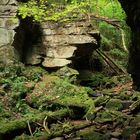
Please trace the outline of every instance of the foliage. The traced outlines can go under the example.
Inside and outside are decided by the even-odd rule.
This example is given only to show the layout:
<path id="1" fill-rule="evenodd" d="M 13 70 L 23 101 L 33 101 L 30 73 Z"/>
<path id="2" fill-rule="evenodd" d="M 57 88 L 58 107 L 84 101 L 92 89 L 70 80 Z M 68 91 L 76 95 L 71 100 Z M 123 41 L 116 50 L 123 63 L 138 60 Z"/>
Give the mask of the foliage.
<path id="1" fill-rule="evenodd" d="M 50 20 L 56 21 L 65 20 L 63 21 L 68 20 L 74 18 L 75 18 L 80 14 L 92 12 L 93 13 L 97 13 L 98 15 L 116 18 L 120 19 L 124 18 L 124 13 L 120 7 L 119 3 L 115 0 L 116 1 L 102 0 L 93 0 L 95 1 L 87 0 L 70 0 L 72 1 L 66 0 L 57 0 L 59 1 L 49 0 L 50 1 L 43 0 L 37 1 L 31 0 L 26 3 L 21 3 L 19 7 L 19 15 L 21 15 L 23 19 L 24 18 L 28 16 L 29 17 L 33 17 L 35 21 Z M 123 12 L 123 14 L 119 14 L 122 13 Z"/>
<path id="2" fill-rule="evenodd" d="M 16 97 L 20 97 L 20 99 L 23 95 L 24 97 L 24 94 L 28 91 L 25 85 L 25 81 L 27 80 L 26 77 L 21 76 L 21 77 L 12 78 L 4 79 L 3 78 L 1 85 L 2 83 L 5 88 L 9 88 L 11 90 L 12 94 L 12 96 L 16 98 Z"/>
<path id="3" fill-rule="evenodd" d="M 26 3 L 21 3 L 18 9 L 19 9 L 19 16 L 20 14 L 22 18 L 31 17 L 36 21 L 48 20 L 55 21 L 66 21 L 70 19 L 75 18 L 81 13 L 87 12 L 84 10 L 89 8 L 86 7 L 89 7 L 89 4 L 87 0 L 79 2 L 78 0 L 72 0 L 69 4 L 67 1 L 61 2 L 46 2 L 46 0 L 40 0 L 39 2 L 32 0 Z"/>
<path id="4" fill-rule="evenodd" d="M 115 84 L 116 86 L 117 81 L 110 77 L 105 75 L 106 74 L 100 73 L 94 73 L 96 74 L 92 73 L 91 75 L 85 75 L 78 80 L 80 80 L 82 85 L 85 85 L 96 89 L 109 88 L 114 86 Z M 84 84 L 85 83 L 87 84 Z"/>

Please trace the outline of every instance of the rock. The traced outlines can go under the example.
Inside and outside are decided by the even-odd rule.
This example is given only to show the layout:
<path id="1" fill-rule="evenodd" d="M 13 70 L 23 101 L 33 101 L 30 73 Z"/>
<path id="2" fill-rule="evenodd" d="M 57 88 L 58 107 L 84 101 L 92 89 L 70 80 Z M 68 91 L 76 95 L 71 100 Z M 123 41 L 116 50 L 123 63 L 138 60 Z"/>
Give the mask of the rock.
<path id="1" fill-rule="evenodd" d="M 11 44 L 13 42 L 13 38 L 15 33 L 13 30 L 9 30 L 1 28 L 0 29 L 0 46 L 7 45 L 7 44 Z"/>
<path id="2" fill-rule="evenodd" d="M 6 20 L 5 21 L 5 28 L 7 29 L 11 29 L 11 30 L 16 28 L 19 24 L 19 19 L 15 18 L 11 17 L 13 18 L 10 18 Z"/>
<path id="3" fill-rule="evenodd" d="M 19 21 L 18 18 L 14 17 L 16 15 L 17 7 L 15 4 L 18 2 L 15 0 L 0 0 L 0 66 L 5 66 L 13 64 L 17 59 L 17 53 L 12 45 L 14 39 L 15 33 L 14 29 L 19 25 Z"/>
<path id="4" fill-rule="evenodd" d="M 26 64 L 30 64 L 35 65 L 40 64 L 42 60 L 41 58 L 43 58 L 41 56 L 36 54 L 32 54 L 31 56 L 26 58 Z"/>
<path id="5" fill-rule="evenodd" d="M 1 0 L 0 3 L 0 5 L 4 5 L 10 2 L 8 1 L 10 0 Z"/>
<path id="6" fill-rule="evenodd" d="M 114 132 L 112 132 L 111 135 L 112 136 L 116 138 L 117 138 L 122 135 L 121 134 L 121 133 L 116 131 Z"/>
<path id="7" fill-rule="evenodd" d="M 74 52 L 77 48 L 73 46 L 63 46 L 65 47 L 61 46 L 59 48 L 59 46 L 56 48 L 47 48 L 46 52 L 46 56 L 48 57 L 61 58 L 69 58 L 73 56 Z"/>
<path id="8" fill-rule="evenodd" d="M 4 66 L 13 64 L 16 58 L 15 51 L 15 49 L 13 47 L 9 46 L 3 46 L 5 47 L 0 47 L 0 66 Z"/>
<path id="9" fill-rule="evenodd" d="M 109 139 L 112 140 L 118 140 L 120 139 L 114 138 Z"/>
<path id="10" fill-rule="evenodd" d="M 115 118 L 114 117 L 114 116 L 111 112 L 107 111 L 101 111 L 97 113 L 95 120 L 96 121 L 100 123 L 102 123 L 113 122 Z"/>
<path id="11" fill-rule="evenodd" d="M 113 110 L 120 110 L 124 107 L 123 106 L 120 99 L 111 99 L 107 102 L 106 107 L 107 108 Z"/>
<path id="12" fill-rule="evenodd" d="M 17 6 L 9 5 L 3 5 L 5 6 L 1 5 L 0 6 L 0 13 L 4 14 L 2 15 L 8 15 L 6 14 L 12 15 L 16 15 L 17 10 Z"/>
<path id="13" fill-rule="evenodd" d="M 47 22 L 43 22 L 41 25 L 41 27 L 43 31 L 43 37 L 42 35 L 43 44 L 46 49 L 46 56 L 45 60 L 42 64 L 43 66 L 48 67 L 61 67 L 69 64 L 72 63 L 75 68 L 76 68 L 80 61 L 82 62 L 84 58 L 86 60 L 84 64 L 83 65 L 87 64 L 87 66 L 89 62 L 88 60 L 94 50 L 99 47 L 99 43 L 100 37 L 99 33 L 92 24 L 91 22 L 81 21 L 74 21 L 76 22 L 64 23 Z M 80 60 L 78 59 L 77 61 L 77 58 L 80 58 Z"/>
<path id="14" fill-rule="evenodd" d="M 123 139 L 127 139 L 126 140 L 130 138 L 131 135 L 136 133 L 137 132 L 137 128 L 135 126 L 131 127 L 132 126 L 126 126 L 123 131 L 122 134 Z"/>
<path id="15" fill-rule="evenodd" d="M 129 107 L 130 112 L 134 112 L 132 113 L 137 112 L 138 112 L 140 108 L 140 99 L 136 101 L 130 106 Z"/>
<path id="16" fill-rule="evenodd" d="M 44 67 L 60 67 L 65 66 L 71 63 L 73 61 L 64 59 L 54 58 L 45 58 L 45 59 L 42 64 Z"/>
<path id="17" fill-rule="evenodd" d="M 62 137 L 58 137 L 51 139 L 52 140 L 64 140 L 64 138 Z"/>
<path id="18" fill-rule="evenodd" d="M 66 66 L 62 68 L 61 68 L 55 73 L 56 75 L 61 77 L 62 76 L 67 76 L 65 77 L 69 76 L 68 77 L 76 75 L 79 75 L 79 72 L 77 70 L 70 68 Z"/>
<path id="19" fill-rule="evenodd" d="M 55 35 L 51 36 L 48 36 L 44 37 L 44 41 L 46 41 L 46 44 L 45 42 L 43 43 L 47 45 L 48 40 L 50 43 L 65 44 L 72 44 L 70 45 L 75 44 L 75 45 L 78 44 L 76 45 L 81 44 L 92 43 L 97 45 L 97 43 L 95 39 L 95 38 L 92 37 L 87 35 L 66 35 L 68 36 L 64 35 Z"/>

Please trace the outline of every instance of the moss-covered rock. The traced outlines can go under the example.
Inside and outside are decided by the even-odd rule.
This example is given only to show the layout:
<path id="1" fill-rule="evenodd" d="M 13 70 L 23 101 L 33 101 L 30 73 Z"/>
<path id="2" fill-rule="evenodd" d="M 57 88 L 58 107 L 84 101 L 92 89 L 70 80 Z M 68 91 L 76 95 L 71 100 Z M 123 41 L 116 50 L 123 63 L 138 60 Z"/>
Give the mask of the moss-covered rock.
<path id="1" fill-rule="evenodd" d="M 99 131 L 98 133 L 95 126 L 92 126 L 90 127 L 77 132 L 77 134 L 76 132 L 77 136 L 81 137 L 82 139 L 93 140 L 101 140 L 108 139 L 108 136 L 105 134 L 101 134 Z"/>
<path id="2" fill-rule="evenodd" d="M 124 107 L 123 106 L 121 102 L 121 100 L 117 99 L 110 99 L 106 104 L 106 108 L 113 110 L 120 110 Z"/>
<path id="3" fill-rule="evenodd" d="M 96 121 L 100 123 L 113 122 L 115 118 L 114 114 L 110 113 L 112 112 L 106 111 L 101 111 L 97 113 L 95 120 Z"/>
<path id="4" fill-rule="evenodd" d="M 98 97 L 94 100 L 95 106 L 99 106 L 104 105 L 110 100 L 110 97 L 108 96 L 100 96 Z"/>

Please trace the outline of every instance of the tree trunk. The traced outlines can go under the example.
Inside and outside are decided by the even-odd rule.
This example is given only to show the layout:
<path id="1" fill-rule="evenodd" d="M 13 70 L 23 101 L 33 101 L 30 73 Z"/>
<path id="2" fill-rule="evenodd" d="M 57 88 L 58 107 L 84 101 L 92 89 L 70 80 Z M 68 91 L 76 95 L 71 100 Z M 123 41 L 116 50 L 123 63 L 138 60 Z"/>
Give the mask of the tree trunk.
<path id="1" fill-rule="evenodd" d="M 132 75 L 133 81 L 133 86 L 135 89 L 140 91 L 140 1 L 138 0 L 117 0 L 121 3 L 122 7 L 126 13 L 127 17 L 126 21 L 127 21 L 128 26 L 130 26 L 131 30 L 131 45 L 129 51 L 129 57 L 128 68 L 128 72 Z"/>

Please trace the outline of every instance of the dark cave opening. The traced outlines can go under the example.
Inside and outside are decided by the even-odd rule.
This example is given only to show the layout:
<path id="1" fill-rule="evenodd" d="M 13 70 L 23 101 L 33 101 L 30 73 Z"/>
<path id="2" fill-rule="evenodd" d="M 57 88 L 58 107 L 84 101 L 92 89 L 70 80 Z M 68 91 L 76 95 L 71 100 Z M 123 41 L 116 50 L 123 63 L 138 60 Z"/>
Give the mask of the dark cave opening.
<path id="1" fill-rule="evenodd" d="M 102 64 L 100 60 L 95 56 L 94 55 L 94 51 L 97 49 L 95 45 L 94 47 L 94 44 L 86 43 L 88 44 L 83 44 L 77 45 L 77 49 L 74 54 L 74 59 L 72 61 L 73 65 L 73 69 L 74 68 L 78 70 L 84 70 L 97 71 L 101 71 L 102 69 Z"/>
<path id="2" fill-rule="evenodd" d="M 28 56 L 29 58 L 32 52 L 33 52 L 34 46 L 38 47 L 42 46 L 42 38 L 41 40 L 42 35 L 42 31 L 39 23 L 34 23 L 31 18 L 28 17 L 24 19 L 20 19 L 20 24 L 15 30 L 16 32 L 14 40 L 13 45 L 15 48 L 17 52 L 19 61 L 25 64 L 28 64 L 27 60 Z"/>

